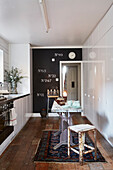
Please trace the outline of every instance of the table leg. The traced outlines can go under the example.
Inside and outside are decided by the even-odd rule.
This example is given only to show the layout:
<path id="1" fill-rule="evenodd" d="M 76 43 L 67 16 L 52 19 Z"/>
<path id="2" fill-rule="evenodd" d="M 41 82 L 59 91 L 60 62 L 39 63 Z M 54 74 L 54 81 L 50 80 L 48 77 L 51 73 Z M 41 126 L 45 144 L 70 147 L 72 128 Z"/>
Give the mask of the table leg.
<path id="1" fill-rule="evenodd" d="M 62 129 L 61 125 L 62 127 L 62 122 L 60 121 L 62 121 L 60 117 L 59 131 L 58 130 L 55 134 L 54 132 L 54 136 L 58 136 L 60 133 L 61 135 Z M 61 114 L 63 113 L 59 113 L 59 116 L 63 115 Z"/>
<path id="2" fill-rule="evenodd" d="M 56 136 L 62 133 L 67 127 L 65 127 L 63 118 L 62 113 L 63 112 L 59 113 L 60 119 L 59 131 L 54 134 L 54 136 Z"/>
<path id="3" fill-rule="evenodd" d="M 67 143 L 67 129 L 65 129 L 62 133 L 61 131 L 60 138 L 60 142 L 55 146 L 52 148 L 55 150 L 61 146 L 64 145 L 68 144 Z"/>
<path id="4" fill-rule="evenodd" d="M 61 116 L 60 131 L 56 132 L 54 136 L 58 135 L 60 132 L 60 141 L 56 146 L 55 145 L 53 149 L 55 150 L 56 149 L 60 147 L 61 146 L 66 144 L 67 146 L 68 142 L 68 124 L 69 126 L 71 121 L 72 122 L 71 118 L 72 119 L 73 118 L 69 115 L 71 114 L 68 114 L 69 117 L 66 118 L 66 117 Z M 72 141 L 72 134 L 70 134 L 70 144 L 73 145 L 74 145 Z"/>
<path id="5" fill-rule="evenodd" d="M 54 136 L 58 136 L 61 132 L 60 130 L 55 133 L 54 132 Z"/>

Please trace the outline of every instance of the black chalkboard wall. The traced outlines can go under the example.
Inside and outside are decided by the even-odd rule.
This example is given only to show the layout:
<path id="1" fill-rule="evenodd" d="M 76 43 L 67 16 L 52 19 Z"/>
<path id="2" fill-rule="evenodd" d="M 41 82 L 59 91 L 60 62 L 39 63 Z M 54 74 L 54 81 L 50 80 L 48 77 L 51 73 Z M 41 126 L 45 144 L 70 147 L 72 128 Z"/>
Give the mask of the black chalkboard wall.
<path id="1" fill-rule="evenodd" d="M 59 90 L 59 81 L 56 81 L 56 78 L 59 78 L 59 61 L 72 61 L 68 56 L 69 52 L 75 52 L 76 54 L 76 58 L 72 60 L 75 61 L 83 60 L 82 59 L 82 49 L 80 48 L 73 49 L 75 48 L 71 49 L 33 49 L 33 87 L 33 112 L 36 113 L 40 112 L 43 108 L 46 109 L 47 109 L 47 89 L 55 89 L 57 86 Z M 54 60 L 55 58 L 55 61 L 52 61 L 52 59 Z M 51 106 L 51 103 L 50 104 Z"/>

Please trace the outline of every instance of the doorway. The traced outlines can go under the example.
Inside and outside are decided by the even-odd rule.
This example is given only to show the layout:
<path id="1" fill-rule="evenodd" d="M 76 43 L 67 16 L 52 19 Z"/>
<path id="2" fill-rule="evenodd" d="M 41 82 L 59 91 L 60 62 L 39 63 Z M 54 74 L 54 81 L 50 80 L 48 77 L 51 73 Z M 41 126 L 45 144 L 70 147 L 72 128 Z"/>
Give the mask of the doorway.
<path id="1" fill-rule="evenodd" d="M 64 90 L 67 91 L 67 99 L 70 100 L 79 100 L 82 107 L 83 104 L 82 99 L 82 77 L 81 66 L 82 62 L 74 61 L 61 61 L 60 64 L 60 96 L 62 96 Z"/>

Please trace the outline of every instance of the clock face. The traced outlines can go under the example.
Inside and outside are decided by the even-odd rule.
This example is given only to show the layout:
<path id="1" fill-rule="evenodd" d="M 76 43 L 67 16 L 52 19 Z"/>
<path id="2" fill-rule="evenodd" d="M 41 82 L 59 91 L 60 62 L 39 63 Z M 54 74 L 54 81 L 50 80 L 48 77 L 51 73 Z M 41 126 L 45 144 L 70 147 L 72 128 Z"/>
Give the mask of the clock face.
<path id="1" fill-rule="evenodd" d="M 70 52 L 69 54 L 69 58 L 72 59 L 74 59 L 76 56 L 75 52 Z"/>

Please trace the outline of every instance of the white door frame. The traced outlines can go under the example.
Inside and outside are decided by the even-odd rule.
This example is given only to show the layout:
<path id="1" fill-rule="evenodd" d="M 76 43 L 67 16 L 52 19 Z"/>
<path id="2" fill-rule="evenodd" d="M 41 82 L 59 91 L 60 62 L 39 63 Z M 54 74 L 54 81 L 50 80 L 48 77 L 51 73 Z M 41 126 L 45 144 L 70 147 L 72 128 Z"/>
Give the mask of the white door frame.
<path id="1" fill-rule="evenodd" d="M 62 96 L 62 80 L 61 82 L 62 74 L 61 69 L 63 64 L 69 64 L 70 63 L 75 64 L 73 63 L 77 64 L 80 64 L 81 66 L 81 104 L 82 110 L 84 108 L 83 105 L 83 61 L 60 61 L 60 96 Z M 82 111 L 81 116 L 83 116 L 84 115 Z"/>

